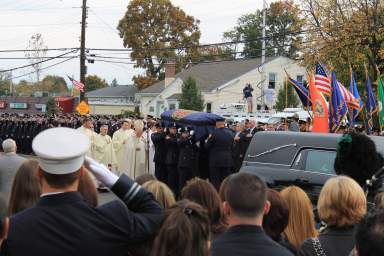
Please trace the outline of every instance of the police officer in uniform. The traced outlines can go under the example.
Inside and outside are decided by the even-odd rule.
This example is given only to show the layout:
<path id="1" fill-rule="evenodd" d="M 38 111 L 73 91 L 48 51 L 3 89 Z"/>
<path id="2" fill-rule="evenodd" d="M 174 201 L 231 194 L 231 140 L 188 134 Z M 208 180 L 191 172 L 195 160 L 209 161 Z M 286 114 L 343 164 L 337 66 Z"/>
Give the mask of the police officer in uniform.
<path id="1" fill-rule="evenodd" d="M 177 141 L 178 137 L 177 136 L 177 127 L 175 123 L 173 123 L 168 126 L 168 130 L 165 138 L 166 152 L 166 156 L 165 161 L 167 173 L 167 184 L 174 193 L 176 197 L 177 196 L 179 192 L 179 188 L 178 184 L 179 182 L 177 164 L 178 164 L 179 152 Z"/>
<path id="2" fill-rule="evenodd" d="M 179 185 L 180 190 L 185 186 L 186 182 L 196 176 L 198 176 L 197 172 L 198 164 L 198 149 L 195 143 L 193 136 L 191 136 L 190 131 L 186 128 L 180 128 L 180 138 L 178 139 L 179 155 L 178 165 Z"/>
<path id="3" fill-rule="evenodd" d="M 168 182 L 167 172 L 165 163 L 166 153 L 166 149 L 165 140 L 166 134 L 165 134 L 163 125 L 159 122 L 155 124 L 156 130 L 151 136 L 151 139 L 154 145 L 155 149 L 154 160 L 153 160 L 155 164 L 155 175 L 158 180 L 164 183 Z"/>
<path id="4" fill-rule="evenodd" d="M 218 191 L 222 181 L 230 174 L 233 167 L 232 150 L 234 138 L 231 130 L 225 127 L 225 119 L 221 118 L 216 121 L 216 128 L 209 136 L 206 144 L 206 148 L 210 151 L 209 164 L 210 169 L 209 172 L 209 178 L 211 182 L 215 187 Z"/>

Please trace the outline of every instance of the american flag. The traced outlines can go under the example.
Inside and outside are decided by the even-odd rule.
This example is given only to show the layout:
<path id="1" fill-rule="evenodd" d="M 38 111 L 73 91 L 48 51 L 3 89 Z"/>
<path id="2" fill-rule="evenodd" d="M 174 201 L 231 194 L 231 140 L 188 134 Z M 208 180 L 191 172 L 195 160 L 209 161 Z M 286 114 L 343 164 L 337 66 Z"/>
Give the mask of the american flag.
<path id="1" fill-rule="evenodd" d="M 317 63 L 316 65 L 315 78 L 315 85 L 318 90 L 328 96 L 332 95 L 331 94 L 331 86 L 330 79 L 325 69 L 321 64 Z"/>
<path id="2" fill-rule="evenodd" d="M 338 85 L 340 89 L 341 93 L 342 96 L 344 100 L 347 104 L 348 107 L 354 109 L 359 110 L 360 108 L 360 101 L 354 97 L 354 95 L 348 90 L 339 82 L 338 81 Z"/>
<path id="3" fill-rule="evenodd" d="M 79 81 L 76 80 L 67 75 L 68 79 L 72 82 L 73 86 L 79 90 L 79 91 L 84 92 L 84 86 L 85 88 L 84 84 Z"/>

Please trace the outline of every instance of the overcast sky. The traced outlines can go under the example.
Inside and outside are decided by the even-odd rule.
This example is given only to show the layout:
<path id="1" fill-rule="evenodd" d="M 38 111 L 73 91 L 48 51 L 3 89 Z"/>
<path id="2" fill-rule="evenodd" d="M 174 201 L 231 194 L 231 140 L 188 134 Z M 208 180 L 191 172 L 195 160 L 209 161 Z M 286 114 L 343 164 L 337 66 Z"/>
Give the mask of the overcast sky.
<path id="1" fill-rule="evenodd" d="M 41 33 L 48 48 L 79 47 L 81 11 L 81 0 L 1 0 L 0 19 L 0 50 L 15 49 L 25 49 L 31 36 L 37 33 Z M 222 41 L 222 34 L 234 26 L 238 17 L 243 14 L 255 11 L 262 8 L 262 0 L 170 0 L 173 4 L 180 7 L 188 14 L 200 20 L 200 27 L 202 34 L 200 43 L 216 43 Z M 89 8 L 87 23 L 86 42 L 86 48 L 123 48 L 122 41 L 116 29 L 118 22 L 124 14 L 129 0 L 87 0 Z M 115 77 L 119 84 L 131 84 L 133 75 L 140 73 L 133 65 L 99 62 L 88 64 L 88 74 L 96 74 L 110 82 Z M 77 58 L 43 71 L 42 76 L 49 74 L 64 76 L 67 74 L 79 79 L 79 59 Z M 0 69 L 7 69 L 28 64 L 27 60 L 5 60 L 1 58 L 8 57 L 24 57 L 24 52 L 14 53 L 0 53 L 0 65 Z M 29 67 L 11 72 L 14 77 L 21 76 L 32 71 Z M 33 74 L 14 79 L 14 83 L 22 78 L 32 82 L 36 78 Z M 47 61 L 41 67 L 45 67 L 65 59 Z M 55 56 L 66 52 L 48 52 L 46 56 Z M 129 57 L 122 53 L 118 57 Z M 118 56 L 116 55 L 102 54 L 106 56 Z M 119 60 L 128 62 L 130 60 Z"/>

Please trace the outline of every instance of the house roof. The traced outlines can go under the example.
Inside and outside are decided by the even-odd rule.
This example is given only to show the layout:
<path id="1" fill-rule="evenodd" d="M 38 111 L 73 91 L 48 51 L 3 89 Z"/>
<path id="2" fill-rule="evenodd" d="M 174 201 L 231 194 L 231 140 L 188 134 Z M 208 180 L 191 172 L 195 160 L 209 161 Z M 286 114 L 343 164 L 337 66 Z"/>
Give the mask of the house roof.
<path id="1" fill-rule="evenodd" d="M 184 70 L 176 75 L 175 79 L 179 78 L 184 81 L 188 76 L 192 76 L 196 81 L 198 88 L 202 91 L 211 91 L 224 84 L 256 68 L 261 65 L 261 58 L 257 58 L 253 59 L 248 59 L 236 60 L 224 61 L 201 63 Z M 140 93 L 161 93 L 165 88 L 164 81 L 159 81 L 153 85 L 140 91 Z M 270 58 L 266 58 L 266 62 L 269 62 L 279 57 L 272 57 Z"/>
<path id="2" fill-rule="evenodd" d="M 112 87 L 107 87 L 91 91 L 86 93 L 86 97 L 125 97 L 134 96 L 138 91 L 138 90 L 135 86 L 131 85 L 118 85 L 120 86 Z"/>
<path id="3" fill-rule="evenodd" d="M 166 98 L 169 100 L 179 100 L 181 98 L 181 94 L 179 93 L 177 93 L 172 95 Z"/>

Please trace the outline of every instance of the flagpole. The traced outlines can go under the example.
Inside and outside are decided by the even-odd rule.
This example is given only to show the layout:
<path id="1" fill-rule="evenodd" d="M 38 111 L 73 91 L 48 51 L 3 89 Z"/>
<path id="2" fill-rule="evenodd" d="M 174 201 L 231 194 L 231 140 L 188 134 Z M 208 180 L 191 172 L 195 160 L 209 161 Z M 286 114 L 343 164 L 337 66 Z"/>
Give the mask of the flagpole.
<path id="1" fill-rule="evenodd" d="M 288 79 L 286 75 L 285 84 L 285 108 L 288 108 Z"/>
<path id="2" fill-rule="evenodd" d="M 377 90 L 376 94 L 377 98 L 377 103 L 379 107 L 380 105 L 379 106 L 381 99 L 379 99 L 379 85 L 380 75 L 380 71 L 376 63 L 375 66 L 377 73 Z M 381 113 L 380 107 L 377 112 L 378 113 L 379 127 L 380 132 L 382 132 L 381 122 L 380 115 L 380 111 Z"/>

